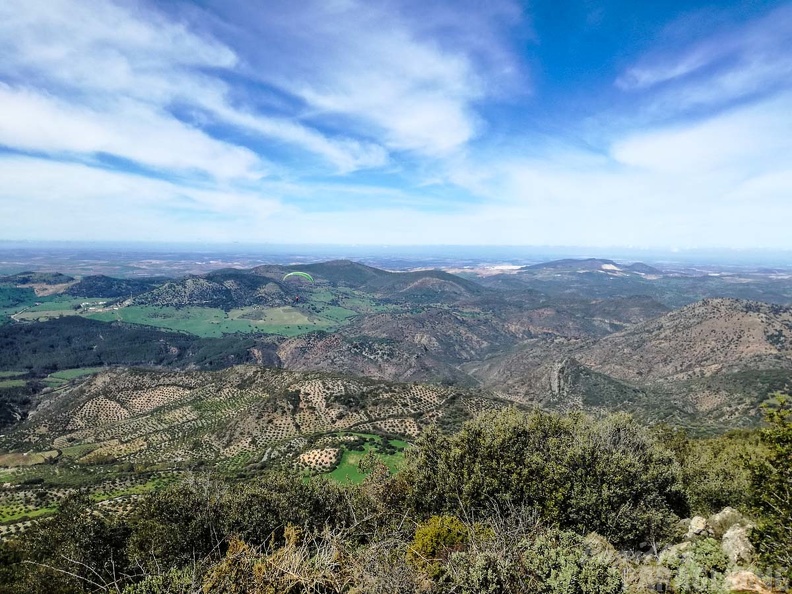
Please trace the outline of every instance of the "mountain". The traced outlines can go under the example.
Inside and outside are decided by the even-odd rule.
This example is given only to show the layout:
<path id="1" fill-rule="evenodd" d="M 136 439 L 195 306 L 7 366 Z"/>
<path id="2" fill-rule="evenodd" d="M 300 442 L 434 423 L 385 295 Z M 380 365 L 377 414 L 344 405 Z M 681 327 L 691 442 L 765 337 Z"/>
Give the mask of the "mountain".
<path id="1" fill-rule="evenodd" d="M 309 300 L 311 294 L 325 287 L 347 287 L 376 298 L 395 302 L 418 303 L 432 303 L 455 302 L 486 293 L 487 289 L 472 281 L 437 270 L 405 272 L 390 272 L 343 260 L 322 263 L 290 266 L 260 266 L 249 270 L 227 269 L 167 282 L 152 290 L 135 297 L 129 302 L 134 305 L 218 307 L 226 310 L 254 305 L 280 306 L 292 303 L 294 296 L 301 294 Z M 283 276 L 288 272 L 299 270 L 311 274 L 317 284 L 283 282 Z"/>
<path id="2" fill-rule="evenodd" d="M 283 305 L 289 302 L 288 289 L 281 283 L 270 278 L 252 274 L 246 271 L 225 270 L 211 273 L 205 276 L 193 276 L 168 282 L 152 290 L 134 297 L 129 303 L 133 305 L 145 305 L 183 307 L 187 306 L 212 307 L 226 310 L 251 305 Z"/>
<path id="3" fill-rule="evenodd" d="M 582 362 L 622 380 L 647 382 L 682 380 L 707 376 L 731 370 L 792 368 L 792 308 L 736 299 L 708 299 L 685 307 L 658 318 L 634 326 L 624 331 L 604 338 L 595 345 L 584 350 L 580 356 Z"/>
<path id="4" fill-rule="evenodd" d="M 514 351 L 465 365 L 463 369 L 486 386 L 508 397 L 552 407 L 569 408 L 577 404 L 586 408 L 586 394 L 600 394 L 607 407 L 628 410 L 652 421 L 663 420 L 691 426 L 748 426 L 758 421 L 758 406 L 771 391 L 792 387 L 792 308 L 736 299 L 711 299 L 702 301 L 596 340 L 540 339 L 526 342 Z M 575 382 L 564 381 L 560 371 L 568 361 L 573 361 Z"/>
<path id="5" fill-rule="evenodd" d="M 523 267 L 519 270 L 528 271 L 560 270 L 567 271 L 600 270 L 618 270 L 619 268 L 615 261 L 606 259 L 588 258 L 586 259 L 563 259 L 540 263 Z"/>
<path id="6" fill-rule="evenodd" d="M 439 386 L 400 384 L 322 373 L 303 373 L 251 366 L 239 366 L 216 372 L 118 369 L 99 374 L 41 404 L 20 426 L 0 439 L 0 450 L 14 450 L 19 448 L 79 452 L 78 462 L 86 464 L 116 460 L 140 463 L 171 463 L 191 460 L 217 462 L 222 466 L 269 462 L 284 457 L 291 459 L 319 436 L 344 431 L 387 433 L 411 438 L 430 422 L 454 427 L 477 411 L 508 406 L 505 402 L 480 393 Z"/>
<path id="7" fill-rule="evenodd" d="M 283 268 L 284 273 L 294 271 L 303 271 L 320 278 L 333 285 L 342 284 L 354 288 L 361 288 L 381 278 L 390 276 L 392 273 L 348 260 L 335 260 L 328 262 L 289 266 Z"/>

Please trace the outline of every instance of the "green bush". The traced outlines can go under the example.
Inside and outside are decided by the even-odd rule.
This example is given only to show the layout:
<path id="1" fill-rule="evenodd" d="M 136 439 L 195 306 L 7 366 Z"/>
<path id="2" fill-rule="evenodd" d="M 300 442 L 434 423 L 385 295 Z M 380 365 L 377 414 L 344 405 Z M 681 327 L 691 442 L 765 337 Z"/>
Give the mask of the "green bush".
<path id="1" fill-rule="evenodd" d="M 706 538 L 695 542 L 685 554 L 673 556 L 665 563 L 675 574 L 671 582 L 673 590 L 678 594 L 721 594 L 724 590 L 725 573 L 729 566 L 729 560 L 722 550 L 719 542 L 714 539 Z"/>
<path id="2" fill-rule="evenodd" d="M 471 546 L 469 551 L 452 554 L 438 581 L 440 592 L 471 594 L 515 594 L 526 592 L 533 594 L 614 594 L 622 592 L 624 585 L 619 570 L 600 557 L 590 555 L 579 536 L 572 533 L 553 530 L 545 530 L 526 535 L 519 542 L 509 543 L 496 536 L 494 543 L 481 543 L 483 547 Z"/>
<path id="3" fill-rule="evenodd" d="M 682 468 L 682 481 L 690 503 L 691 513 L 707 516 L 729 506 L 746 511 L 749 504 L 751 477 L 747 462 L 761 458 L 764 454 L 764 448 L 760 445 L 757 431 L 736 431 L 714 437 L 704 438 L 691 438 L 682 430 L 662 426 L 654 429 L 659 441 L 674 453 Z"/>
<path id="4" fill-rule="evenodd" d="M 529 414 L 507 410 L 487 413 L 465 424 L 459 433 L 449 436 L 434 428 L 424 432 L 408 455 L 404 476 L 411 485 L 409 504 L 419 514 L 457 513 L 461 510 L 479 513 L 506 505 L 535 507 L 545 520 L 560 527 L 582 533 L 596 531 L 616 544 L 626 545 L 661 539 L 679 515 L 688 513 L 687 501 L 681 483 L 681 470 L 672 453 L 658 444 L 649 432 L 623 414 L 596 420 L 581 416 L 565 416 L 537 412 Z"/>
<path id="5" fill-rule="evenodd" d="M 431 517 L 424 523 L 418 526 L 413 540 L 407 552 L 407 562 L 435 578 L 439 574 L 443 562 L 454 552 L 463 548 L 468 536 L 468 529 L 460 520 L 453 516 L 444 515 Z"/>

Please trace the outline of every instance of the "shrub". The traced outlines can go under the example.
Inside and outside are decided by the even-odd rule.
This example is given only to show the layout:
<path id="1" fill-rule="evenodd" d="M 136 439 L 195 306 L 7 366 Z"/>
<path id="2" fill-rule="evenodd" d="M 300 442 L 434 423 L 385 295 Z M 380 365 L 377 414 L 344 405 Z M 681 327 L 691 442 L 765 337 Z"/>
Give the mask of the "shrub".
<path id="1" fill-rule="evenodd" d="M 166 573 L 157 575 L 148 576 L 142 581 L 136 584 L 130 585 L 124 589 L 122 594 L 193 594 L 196 590 L 193 572 L 188 569 L 172 569 Z"/>
<path id="2" fill-rule="evenodd" d="M 413 540 L 407 552 L 407 562 L 435 578 L 439 573 L 443 562 L 447 560 L 451 553 L 462 549 L 468 537 L 468 529 L 460 520 L 453 516 L 445 515 L 441 516 L 434 516 L 424 523 L 418 526 Z"/>
<path id="3" fill-rule="evenodd" d="M 729 560 L 722 550 L 719 542 L 711 538 L 707 538 L 694 542 L 687 554 L 670 557 L 666 564 L 676 574 L 670 583 L 677 594 L 719 594 L 723 593 L 725 573 L 729 566 Z"/>
<path id="4" fill-rule="evenodd" d="M 616 544 L 636 544 L 660 539 L 671 526 L 676 514 L 686 514 L 688 507 L 680 479 L 681 470 L 672 453 L 659 445 L 646 429 L 639 426 L 628 416 L 618 415 L 595 421 L 583 416 L 563 416 L 538 412 L 529 414 L 508 410 L 487 413 L 465 424 L 458 434 L 448 437 L 435 428 L 425 431 L 408 455 L 404 477 L 412 484 L 408 502 L 416 512 L 426 514 L 485 512 L 495 506 L 509 505 L 535 507 L 545 520 L 560 527 L 582 533 L 596 531 Z"/>

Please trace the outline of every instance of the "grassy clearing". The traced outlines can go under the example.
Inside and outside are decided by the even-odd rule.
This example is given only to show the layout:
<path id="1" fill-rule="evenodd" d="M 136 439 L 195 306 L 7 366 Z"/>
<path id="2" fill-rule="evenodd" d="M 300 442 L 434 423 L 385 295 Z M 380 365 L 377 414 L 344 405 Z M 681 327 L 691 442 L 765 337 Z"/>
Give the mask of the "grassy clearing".
<path id="1" fill-rule="evenodd" d="M 3 380 L 0 380 L 0 388 L 7 388 L 22 387 L 26 385 L 26 380 L 22 379 L 7 379 Z"/>
<path id="2" fill-rule="evenodd" d="M 104 367 L 92 367 L 88 368 L 81 368 L 64 370 L 55 372 L 49 375 L 48 378 L 58 380 L 69 381 L 76 378 L 97 373 L 105 369 Z"/>
<path id="3" fill-rule="evenodd" d="M 184 332 L 204 337 L 219 337 L 224 334 L 240 332 L 244 333 L 257 331 L 254 325 L 245 320 L 231 320 L 224 311 L 218 308 L 190 307 L 185 308 L 148 306 L 130 306 L 109 311 L 86 314 L 88 318 L 104 321 L 120 321 L 157 327 Z"/>
<path id="4" fill-rule="evenodd" d="M 0 523 L 5 524 L 17 522 L 24 519 L 32 519 L 52 514 L 56 512 L 56 507 L 44 507 L 38 508 L 27 506 L 20 507 L 15 505 L 0 506 Z"/>
<path id="5" fill-rule="evenodd" d="M 359 466 L 361 459 L 370 452 L 374 452 L 378 459 L 388 467 L 391 473 L 397 472 L 403 464 L 404 456 L 404 449 L 408 444 L 401 440 L 389 440 L 390 444 L 400 450 L 393 454 L 381 454 L 377 452 L 374 444 L 368 441 L 363 447 L 363 451 L 345 450 L 337 467 L 332 471 L 324 475 L 332 480 L 342 483 L 357 484 L 365 480 L 366 474 L 360 471 Z"/>
<path id="6" fill-rule="evenodd" d="M 105 300 L 78 298 L 74 298 L 63 296 L 57 296 L 55 297 L 38 297 L 36 302 L 32 304 L 28 303 L 23 307 L 18 307 L 15 313 L 15 318 L 19 320 L 36 321 L 43 321 L 64 316 L 77 315 L 85 312 L 88 307 L 101 305 Z"/>
<path id="7" fill-rule="evenodd" d="M 294 336 L 318 330 L 328 330 L 356 314 L 352 311 L 336 307 L 327 307 L 320 315 L 297 307 L 285 306 L 272 308 L 258 307 L 249 307 L 234 309 L 226 312 L 218 308 L 190 307 L 183 308 L 148 306 L 130 306 L 109 311 L 89 313 L 85 317 L 102 321 L 116 321 L 153 326 L 192 334 L 203 337 L 220 337 L 226 334 L 243 333 L 261 333 Z"/>
<path id="8" fill-rule="evenodd" d="M 11 378 L 20 376 L 26 374 L 26 372 L 22 371 L 0 371 L 0 378 Z"/>
<path id="9" fill-rule="evenodd" d="M 89 444 L 82 444 L 68 447 L 61 449 L 62 457 L 76 460 L 91 452 L 99 447 L 98 444 L 91 443 Z"/>
<path id="10" fill-rule="evenodd" d="M 156 477 L 144 483 L 135 484 L 109 490 L 98 490 L 89 497 L 94 501 L 99 502 L 132 495 L 140 495 L 153 492 L 162 488 L 174 482 L 175 478 L 171 477 Z"/>
<path id="11" fill-rule="evenodd" d="M 0 454 L 0 466 L 10 468 L 25 466 L 31 466 L 44 463 L 58 457 L 59 454 L 57 450 L 49 450 L 51 451 L 24 453 L 12 453 Z"/>

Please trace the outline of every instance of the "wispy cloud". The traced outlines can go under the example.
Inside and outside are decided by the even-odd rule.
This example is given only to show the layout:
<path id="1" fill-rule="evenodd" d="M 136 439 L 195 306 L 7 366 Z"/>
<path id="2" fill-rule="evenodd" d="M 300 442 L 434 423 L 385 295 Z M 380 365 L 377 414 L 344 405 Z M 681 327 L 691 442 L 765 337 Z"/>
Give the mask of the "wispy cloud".
<path id="1" fill-rule="evenodd" d="M 259 192 L 243 192 L 238 189 L 218 187 L 209 188 L 193 187 L 138 175 L 101 169 L 78 163 L 59 162 L 38 158 L 4 155 L 0 159 L 0 216 L 0 237 L 7 239 L 49 239 L 150 240 L 162 241 L 190 239 L 212 241 L 233 241 L 241 236 L 267 238 L 268 218 L 285 209 L 278 199 L 264 196 Z"/>
<path id="2" fill-rule="evenodd" d="M 0 144 L 22 150 L 55 154 L 86 155 L 109 154 L 160 170 L 199 171 L 221 178 L 262 176 L 264 172 L 262 160 L 250 150 L 219 141 L 165 113 L 150 104 L 122 99 L 113 104 L 107 103 L 100 109 L 93 109 L 58 99 L 50 95 L 0 84 L 0 132 Z"/>
<path id="3" fill-rule="evenodd" d="M 657 47 L 624 71 L 615 83 L 625 91 L 658 90 L 657 101 L 662 108 L 678 111 L 709 105 L 719 105 L 752 96 L 762 95 L 792 86 L 792 55 L 789 50 L 789 41 L 792 37 L 792 6 L 785 5 L 746 23 L 739 23 L 718 27 L 715 32 L 708 34 L 706 14 L 687 17 L 673 26 Z M 718 21 L 710 15 L 710 21 Z"/>
<path id="4" fill-rule="evenodd" d="M 377 140 L 392 150 L 405 150 L 430 155 L 444 154 L 465 144 L 476 135 L 479 123 L 473 103 L 497 92 L 499 83 L 517 78 L 517 68 L 497 43 L 493 32 L 506 21 L 519 18 L 519 11 L 509 2 L 492 2 L 490 7 L 476 3 L 466 3 L 455 10 L 409 10 L 406 2 L 371 3 L 354 0 L 331 2 L 315 0 L 297 3 L 282 1 L 269 2 L 270 11 L 259 12 L 250 3 L 232 2 L 215 3 L 220 11 L 237 21 L 243 18 L 246 26 L 239 49 L 253 75 L 304 100 L 308 114 L 317 119 L 339 117 L 360 134 Z M 479 37 L 470 36 L 470 20 L 477 24 Z M 486 62 L 490 70 L 477 67 Z M 229 35 L 241 33 L 236 27 Z"/>
<path id="5" fill-rule="evenodd" d="M 168 148 L 182 153 L 181 162 L 197 153 L 196 169 L 206 169 L 205 151 L 187 146 L 196 140 L 198 145 L 212 144 L 201 131 L 188 132 L 194 123 L 180 120 L 173 112 L 174 107 L 192 106 L 216 122 L 229 124 L 272 140 L 293 145 L 324 158 L 343 172 L 384 163 L 386 153 L 378 146 L 344 138 L 332 139 L 293 118 L 260 114 L 233 103 L 229 98 L 230 88 L 219 74 L 236 69 L 239 59 L 233 50 L 213 38 L 196 33 L 143 4 L 118 4 L 106 1 L 87 4 L 73 0 L 55 0 L 45 3 L 31 3 L 20 0 L 10 0 L 0 5 L 0 75 L 11 89 L 22 87 L 32 107 L 49 108 L 49 115 L 77 115 L 95 128 L 114 120 L 136 131 L 135 135 L 119 134 L 111 147 L 118 156 L 135 159 L 146 151 L 138 142 L 145 137 L 162 141 L 169 135 Z M 14 135 L 3 140 L 7 147 L 23 148 L 42 139 L 31 138 L 13 122 L 21 114 L 5 108 L 0 115 L 7 127 L 14 127 Z M 235 160 L 243 151 L 230 142 L 213 142 L 216 152 L 222 145 L 229 154 L 218 161 Z M 246 175 L 254 175 L 259 167 L 252 164 Z M 225 174 L 234 167 L 220 166 L 219 173 Z M 105 134 L 116 136 L 112 127 Z"/>

